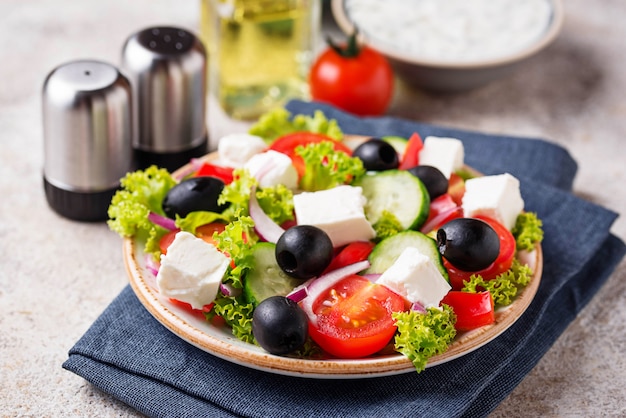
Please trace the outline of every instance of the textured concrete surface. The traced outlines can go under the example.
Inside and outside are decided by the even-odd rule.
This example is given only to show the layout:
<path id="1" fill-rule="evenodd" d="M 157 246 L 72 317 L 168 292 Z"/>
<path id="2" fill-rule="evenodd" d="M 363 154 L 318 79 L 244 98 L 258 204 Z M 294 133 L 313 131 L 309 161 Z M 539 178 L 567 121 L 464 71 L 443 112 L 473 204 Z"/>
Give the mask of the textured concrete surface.
<path id="1" fill-rule="evenodd" d="M 1 416 L 139 416 L 136 412 L 61 368 L 68 350 L 127 283 L 121 256 L 121 241 L 102 224 L 83 224 L 62 219 L 48 209 L 41 185 L 43 155 L 40 98 L 43 79 L 54 66 L 79 58 L 98 58 L 117 64 L 123 40 L 138 29 L 157 24 L 175 24 L 196 29 L 199 4 L 195 1 L 78 1 L 4 0 L 0 4 L 0 382 Z M 544 137 L 566 146 L 581 165 L 574 189 L 577 195 L 622 213 L 626 208 L 624 143 L 626 136 L 626 54 L 626 4 L 621 0 L 567 0 L 565 29 L 556 42 L 512 77 L 461 95 L 437 96 L 401 88 L 389 113 L 422 121 L 495 133 Z M 606 284 L 530 374 L 493 413 L 493 417 L 526 416 L 574 417 L 583 416 L 625 416 L 626 361 L 624 357 L 626 309 L 626 265 L 624 261 Z M 219 120 L 217 112 L 211 114 L 212 132 L 239 127 Z M 614 233 L 626 240 L 626 219 L 622 216 L 614 226 Z"/>

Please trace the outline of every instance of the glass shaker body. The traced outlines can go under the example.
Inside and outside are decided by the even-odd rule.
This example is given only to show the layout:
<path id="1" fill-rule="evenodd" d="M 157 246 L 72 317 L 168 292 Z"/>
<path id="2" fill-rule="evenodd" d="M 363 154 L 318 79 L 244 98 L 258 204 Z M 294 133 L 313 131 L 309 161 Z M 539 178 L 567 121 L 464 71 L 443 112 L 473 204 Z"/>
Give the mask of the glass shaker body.
<path id="1" fill-rule="evenodd" d="M 201 36 L 208 50 L 209 64 L 209 90 L 227 115 L 235 119 L 254 119 L 271 109 L 284 104 L 291 98 L 309 99 L 308 75 L 315 53 L 321 27 L 321 0 L 201 0 Z"/>

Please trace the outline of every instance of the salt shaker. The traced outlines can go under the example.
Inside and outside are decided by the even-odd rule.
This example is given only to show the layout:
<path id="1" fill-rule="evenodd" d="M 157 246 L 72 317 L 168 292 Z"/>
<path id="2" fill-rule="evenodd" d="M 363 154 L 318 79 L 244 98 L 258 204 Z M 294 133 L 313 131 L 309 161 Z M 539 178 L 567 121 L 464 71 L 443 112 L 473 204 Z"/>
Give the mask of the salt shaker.
<path id="1" fill-rule="evenodd" d="M 51 71 L 44 81 L 42 101 L 44 145 L 44 162 L 43 177 L 45 194 L 50 207 L 62 216 L 79 221 L 101 221 L 107 219 L 107 210 L 113 195 L 119 187 L 121 178 L 134 169 L 132 139 L 131 87 L 128 79 L 114 66 L 108 63 L 94 60 L 78 60 L 61 65 Z"/>

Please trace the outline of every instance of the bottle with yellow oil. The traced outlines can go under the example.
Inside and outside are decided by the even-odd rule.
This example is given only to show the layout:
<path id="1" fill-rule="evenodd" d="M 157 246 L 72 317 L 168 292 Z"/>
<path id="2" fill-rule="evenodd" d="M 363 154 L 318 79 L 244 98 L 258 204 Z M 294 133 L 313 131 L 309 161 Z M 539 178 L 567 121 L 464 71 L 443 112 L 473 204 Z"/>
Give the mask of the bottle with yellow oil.
<path id="1" fill-rule="evenodd" d="M 282 105 L 292 98 L 307 99 L 309 94 L 307 76 L 314 57 L 321 24 L 321 0 L 201 0 L 201 36 L 208 50 L 209 68 L 209 89 L 227 115 L 235 119 L 254 119 L 272 108 Z"/>

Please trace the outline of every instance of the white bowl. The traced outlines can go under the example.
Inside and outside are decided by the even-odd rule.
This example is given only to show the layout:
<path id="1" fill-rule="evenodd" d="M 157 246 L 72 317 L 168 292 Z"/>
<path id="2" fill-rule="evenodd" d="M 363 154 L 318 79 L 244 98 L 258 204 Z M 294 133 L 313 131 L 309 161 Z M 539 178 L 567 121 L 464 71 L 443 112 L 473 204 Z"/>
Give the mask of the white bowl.
<path id="1" fill-rule="evenodd" d="M 533 43 L 522 48 L 496 58 L 489 58 L 478 60 L 457 62 L 449 60 L 428 59 L 409 55 L 390 48 L 374 36 L 367 38 L 362 34 L 368 32 L 366 28 L 359 28 L 361 35 L 360 40 L 372 48 L 380 52 L 387 57 L 397 76 L 412 86 L 428 90 L 447 92 L 457 92 L 479 87 L 510 74 L 524 62 L 549 45 L 557 36 L 563 26 L 564 12 L 561 0 L 550 0 L 552 12 L 549 23 L 542 36 Z M 331 0 L 331 9 L 336 22 L 344 33 L 351 34 L 354 30 L 354 25 L 347 14 L 344 4 L 345 0 Z"/>

